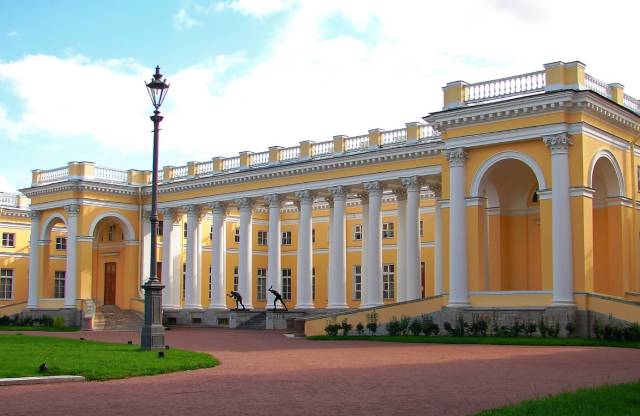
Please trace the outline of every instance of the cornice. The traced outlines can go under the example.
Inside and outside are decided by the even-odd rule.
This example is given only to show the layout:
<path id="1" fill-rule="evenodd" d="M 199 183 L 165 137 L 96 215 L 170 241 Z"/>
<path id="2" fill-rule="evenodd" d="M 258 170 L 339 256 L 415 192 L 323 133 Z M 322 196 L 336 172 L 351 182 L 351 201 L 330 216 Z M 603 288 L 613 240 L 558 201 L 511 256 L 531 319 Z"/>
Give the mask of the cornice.
<path id="1" fill-rule="evenodd" d="M 118 184 L 106 183 L 84 180 L 75 179 L 72 180 L 54 183 L 40 186 L 21 189 L 20 191 L 30 198 L 54 193 L 70 191 L 73 192 L 96 192 L 134 197 L 138 196 L 142 187 L 137 185 Z"/>

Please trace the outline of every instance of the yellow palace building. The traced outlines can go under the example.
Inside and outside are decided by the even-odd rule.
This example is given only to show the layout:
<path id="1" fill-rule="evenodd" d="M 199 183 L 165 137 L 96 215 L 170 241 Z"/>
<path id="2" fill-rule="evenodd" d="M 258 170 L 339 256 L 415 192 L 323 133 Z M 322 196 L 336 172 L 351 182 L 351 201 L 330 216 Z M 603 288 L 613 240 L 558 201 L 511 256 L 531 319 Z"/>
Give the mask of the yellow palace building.
<path id="1" fill-rule="evenodd" d="M 444 108 L 397 130 L 372 129 L 358 137 L 336 136 L 325 142 L 304 141 L 294 147 L 270 146 L 267 151 L 164 167 L 160 173 L 158 269 L 164 286 L 163 309 L 168 323 L 199 325 L 228 325 L 245 318 L 228 310 L 236 305 L 226 294 L 233 289 L 242 294 L 246 309 L 263 310 L 273 302 L 267 289 L 272 286 L 281 292 L 290 309 L 307 315 L 306 333 L 321 333 L 328 319 L 366 322 L 365 314 L 375 307 L 382 323 L 392 316 L 486 312 L 508 317 L 554 316 L 576 321 L 583 333 L 593 319 L 610 316 L 626 322 L 640 321 L 640 225 L 638 221 L 640 102 L 625 93 L 622 84 L 608 84 L 586 73 L 584 63 L 553 62 L 536 72 L 472 84 L 457 80 L 443 87 Z M 150 171 L 108 169 L 89 162 L 71 162 L 65 167 L 32 171 L 32 184 L 19 195 L 1 194 L 0 315 L 16 313 L 62 315 L 70 322 L 89 324 L 105 307 L 140 312 L 143 308 L 140 285 L 149 275 L 150 221 Z"/>

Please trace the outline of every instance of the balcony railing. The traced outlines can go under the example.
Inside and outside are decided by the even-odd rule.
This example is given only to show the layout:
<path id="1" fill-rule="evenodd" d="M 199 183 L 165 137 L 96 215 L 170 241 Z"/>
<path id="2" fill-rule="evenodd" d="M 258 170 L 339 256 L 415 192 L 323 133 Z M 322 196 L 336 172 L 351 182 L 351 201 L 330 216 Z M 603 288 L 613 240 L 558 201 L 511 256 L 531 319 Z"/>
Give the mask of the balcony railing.
<path id="1" fill-rule="evenodd" d="M 545 71 L 538 71 L 530 73 L 481 82 L 467 85 L 464 90 L 465 102 L 470 104 L 530 94 L 544 91 L 546 83 Z"/>
<path id="2" fill-rule="evenodd" d="M 18 205 L 18 194 L 1 192 L 0 195 L 0 206 L 9 207 L 17 207 Z"/>
<path id="3" fill-rule="evenodd" d="M 128 172 L 125 170 L 115 169 L 106 167 L 96 166 L 95 169 L 95 180 L 116 183 L 128 183 Z"/>

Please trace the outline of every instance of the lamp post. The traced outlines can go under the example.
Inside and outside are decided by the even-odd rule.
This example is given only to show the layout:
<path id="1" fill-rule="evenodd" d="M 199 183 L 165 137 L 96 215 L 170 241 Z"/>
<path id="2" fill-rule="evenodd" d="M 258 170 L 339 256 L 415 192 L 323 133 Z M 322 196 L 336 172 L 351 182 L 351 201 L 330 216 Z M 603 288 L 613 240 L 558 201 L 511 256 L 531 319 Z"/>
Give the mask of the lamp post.
<path id="1" fill-rule="evenodd" d="M 154 108 L 154 115 L 150 117 L 154 124 L 153 160 L 152 177 L 152 199 L 150 219 L 151 227 L 151 233 L 150 274 L 149 278 L 142 287 L 144 291 L 144 322 L 141 334 L 141 346 L 142 350 L 164 349 L 165 343 L 162 321 L 162 291 L 164 287 L 157 277 L 157 256 L 156 252 L 157 240 L 157 191 L 158 167 L 159 124 L 163 119 L 159 110 L 166 96 L 169 86 L 160 72 L 160 68 L 158 65 L 152 80 L 146 86 Z"/>

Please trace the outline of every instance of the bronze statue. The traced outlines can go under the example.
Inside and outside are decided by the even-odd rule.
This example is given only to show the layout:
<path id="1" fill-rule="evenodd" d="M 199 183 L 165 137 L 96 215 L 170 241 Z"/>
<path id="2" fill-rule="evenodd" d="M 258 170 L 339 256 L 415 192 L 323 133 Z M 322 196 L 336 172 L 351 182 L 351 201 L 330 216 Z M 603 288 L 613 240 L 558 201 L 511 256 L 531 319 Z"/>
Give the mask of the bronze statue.
<path id="1" fill-rule="evenodd" d="M 242 302 L 242 297 L 239 292 L 235 291 L 231 291 L 227 296 L 233 298 L 235 301 L 236 305 L 235 310 L 237 310 L 239 309 L 238 304 L 240 304 L 241 305 L 243 310 L 247 310 Z"/>
<path id="2" fill-rule="evenodd" d="M 274 302 L 273 311 L 277 310 L 276 302 L 279 300 L 283 307 L 284 307 L 285 311 L 289 311 L 286 305 L 283 300 L 282 295 L 276 290 L 272 289 L 272 286 L 270 286 L 269 291 L 270 292 L 274 295 Z"/>

